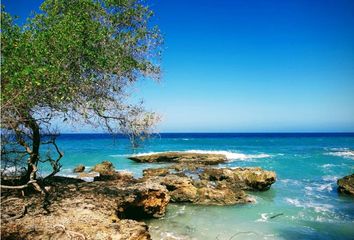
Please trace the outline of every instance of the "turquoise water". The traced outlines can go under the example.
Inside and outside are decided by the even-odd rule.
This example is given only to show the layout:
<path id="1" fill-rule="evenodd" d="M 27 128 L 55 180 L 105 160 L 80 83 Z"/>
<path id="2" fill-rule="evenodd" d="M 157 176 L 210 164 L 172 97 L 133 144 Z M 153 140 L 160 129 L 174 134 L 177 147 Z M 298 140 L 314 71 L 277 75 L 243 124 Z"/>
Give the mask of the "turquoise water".
<path id="1" fill-rule="evenodd" d="M 227 167 L 250 166 L 257 166 L 277 172 L 277 181 L 267 192 L 249 192 L 256 200 L 255 204 L 228 206 L 194 206 L 186 204 L 170 204 L 165 218 L 147 221 L 154 239 L 306 239 L 354 239 L 354 199 L 347 196 L 339 195 L 336 190 L 336 180 L 340 177 L 350 174 L 354 172 L 354 134 L 221 134 L 165 134 L 149 140 L 136 150 L 131 149 L 127 139 L 118 138 L 114 140 L 109 135 L 62 135 L 57 142 L 65 154 L 62 161 L 63 169 L 61 174 L 70 175 L 73 167 L 80 163 L 90 167 L 103 160 L 112 161 L 118 170 L 127 170 L 133 172 L 136 177 L 141 176 L 142 169 L 158 165 L 151 164 L 139 164 L 126 159 L 129 154 L 171 151 L 219 152 L 226 154 L 230 162 L 223 165 Z M 281 214 L 274 218 L 270 217 Z"/>

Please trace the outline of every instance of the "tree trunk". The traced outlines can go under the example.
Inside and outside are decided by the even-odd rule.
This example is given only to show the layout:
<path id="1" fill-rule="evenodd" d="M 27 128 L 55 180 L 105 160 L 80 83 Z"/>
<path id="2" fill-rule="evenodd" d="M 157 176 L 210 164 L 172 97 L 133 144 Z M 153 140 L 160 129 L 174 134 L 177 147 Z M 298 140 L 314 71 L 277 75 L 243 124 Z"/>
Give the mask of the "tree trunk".
<path id="1" fill-rule="evenodd" d="M 37 179 L 36 178 L 37 166 L 39 158 L 39 151 L 41 138 L 40 137 L 40 129 L 38 124 L 34 118 L 29 114 L 27 116 L 26 126 L 32 131 L 32 152 L 29 157 L 28 160 L 27 164 L 28 166 L 26 176 L 26 180 L 28 181 Z"/>

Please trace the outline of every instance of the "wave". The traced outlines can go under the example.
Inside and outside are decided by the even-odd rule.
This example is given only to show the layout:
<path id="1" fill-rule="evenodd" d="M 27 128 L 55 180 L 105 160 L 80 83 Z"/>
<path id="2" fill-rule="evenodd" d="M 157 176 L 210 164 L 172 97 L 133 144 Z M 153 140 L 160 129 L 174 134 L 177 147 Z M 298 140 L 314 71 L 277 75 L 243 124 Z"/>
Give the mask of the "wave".
<path id="1" fill-rule="evenodd" d="M 336 182 L 338 180 L 338 176 L 328 175 L 324 176 L 322 178 L 323 181 L 330 182 Z"/>
<path id="2" fill-rule="evenodd" d="M 302 184 L 301 181 L 294 179 L 280 179 L 279 181 L 283 183 L 289 185 L 287 184 L 292 185 L 297 185 L 297 186 Z"/>
<path id="3" fill-rule="evenodd" d="M 348 158 L 354 160 L 354 150 L 353 150 L 346 148 L 332 148 L 328 150 L 331 152 L 326 152 L 325 155 L 337 156 L 338 157 Z"/>
<path id="4" fill-rule="evenodd" d="M 247 154 L 234 152 L 222 150 L 188 150 L 186 151 L 177 151 L 180 152 L 191 153 L 210 154 L 220 154 L 225 155 L 228 160 L 248 160 L 253 159 L 268 158 L 273 156 L 268 154 L 263 153 L 255 154 Z M 163 152 L 152 152 L 140 153 L 132 155 L 133 156 L 140 156 L 158 154 L 169 152 L 177 152 L 175 151 L 167 151 Z M 122 155 L 109 155 L 112 156 L 124 156 Z"/>
<path id="5" fill-rule="evenodd" d="M 294 207 L 310 208 L 314 209 L 314 211 L 319 213 L 320 212 L 329 212 L 335 207 L 332 205 L 328 204 L 324 204 L 309 202 L 303 202 L 297 199 L 285 198 L 285 201 L 291 205 L 296 206 Z"/>

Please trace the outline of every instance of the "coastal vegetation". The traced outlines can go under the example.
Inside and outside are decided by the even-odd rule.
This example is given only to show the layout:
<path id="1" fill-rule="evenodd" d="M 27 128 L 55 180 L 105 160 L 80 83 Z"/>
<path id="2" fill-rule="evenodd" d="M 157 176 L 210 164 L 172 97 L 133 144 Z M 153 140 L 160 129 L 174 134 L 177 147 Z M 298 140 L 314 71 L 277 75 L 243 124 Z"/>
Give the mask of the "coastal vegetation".
<path id="1" fill-rule="evenodd" d="M 58 134 L 52 121 L 62 121 L 74 124 L 90 124 L 112 133 L 128 134 L 134 144 L 147 134 L 158 118 L 155 113 L 146 111 L 140 102 L 136 103 L 129 98 L 132 85 L 142 78 L 159 79 L 160 73 L 159 63 L 162 39 L 158 28 L 149 24 L 153 12 L 139 1 L 125 0 L 105 0 L 101 1 L 87 0 L 80 1 L 74 0 L 67 1 L 45 0 L 37 12 L 23 24 L 17 25 L 15 20 L 2 5 L 1 18 L 1 131 L 2 147 L 1 151 L 2 167 L 19 167 L 23 176 L 18 186 L 5 186 L 3 181 L 3 188 L 23 189 L 32 186 L 45 194 L 45 190 L 37 181 L 37 174 L 39 163 L 48 162 L 52 167 L 52 172 L 46 177 L 51 177 L 60 171 L 61 165 L 60 160 L 64 154 L 59 148 L 55 140 Z"/>

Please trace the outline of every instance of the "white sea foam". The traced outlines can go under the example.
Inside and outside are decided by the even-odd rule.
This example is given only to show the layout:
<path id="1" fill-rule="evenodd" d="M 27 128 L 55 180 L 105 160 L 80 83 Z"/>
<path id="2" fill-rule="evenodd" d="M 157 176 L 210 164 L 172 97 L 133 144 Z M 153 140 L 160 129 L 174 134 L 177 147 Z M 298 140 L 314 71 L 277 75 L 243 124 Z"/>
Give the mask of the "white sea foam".
<path id="1" fill-rule="evenodd" d="M 324 164 L 322 165 L 321 166 L 321 167 L 327 169 L 338 165 L 332 164 Z"/>
<path id="2" fill-rule="evenodd" d="M 330 182 L 335 182 L 339 179 L 338 178 L 337 176 L 329 175 L 325 175 L 327 176 L 323 176 L 322 179 L 323 181 Z"/>
<path id="3" fill-rule="evenodd" d="M 187 236 L 182 236 L 175 234 L 177 233 L 169 232 L 161 232 L 160 236 L 162 240 L 163 239 L 176 240 L 188 240 L 191 238 Z"/>
<path id="4" fill-rule="evenodd" d="M 112 155 L 108 155 L 111 157 L 127 157 L 132 155 L 126 154 L 114 154 Z"/>
<path id="5" fill-rule="evenodd" d="M 271 155 L 262 153 L 256 154 L 247 154 L 234 152 L 228 151 L 221 151 L 223 150 L 218 151 L 200 150 L 190 150 L 185 152 L 196 153 L 215 154 L 222 154 L 226 156 L 228 160 L 243 160 L 254 159 L 267 158 L 271 157 Z"/>
<path id="6" fill-rule="evenodd" d="M 331 192 L 333 190 L 332 183 L 327 183 L 329 184 L 323 184 L 319 185 L 316 189 L 318 191 L 324 191 Z"/>
<path id="7" fill-rule="evenodd" d="M 333 148 L 328 151 L 330 152 L 326 152 L 325 155 L 328 155 L 340 157 L 352 159 L 354 160 L 354 150 L 351 150 L 347 148 Z"/>
<path id="8" fill-rule="evenodd" d="M 180 152 L 191 153 L 210 154 L 221 154 L 225 155 L 228 160 L 250 160 L 254 159 L 267 158 L 272 157 L 271 155 L 263 153 L 255 154 L 247 154 L 234 152 L 222 150 L 189 150 L 185 151 L 177 151 Z M 165 152 L 152 152 L 140 153 L 132 155 L 133 156 L 143 156 L 148 155 L 159 154 L 169 152 L 177 152 L 175 151 L 167 151 Z M 112 156 L 123 156 L 121 155 L 109 155 Z"/>
<path id="9" fill-rule="evenodd" d="M 310 208 L 314 209 L 315 212 L 330 212 L 331 208 L 332 210 L 334 206 L 329 204 L 324 204 L 309 202 L 304 202 L 297 199 L 285 198 L 286 202 L 287 202 L 291 205 L 296 206 L 294 207 Z"/>
<path id="10" fill-rule="evenodd" d="M 282 180 L 278 180 L 281 182 L 288 185 L 288 184 L 291 185 L 297 185 L 297 186 L 301 184 L 302 183 L 298 180 L 292 179 L 280 179 Z"/>
<path id="11" fill-rule="evenodd" d="M 19 168 L 14 166 L 12 167 L 8 167 L 4 169 L 2 169 L 0 170 L 2 175 L 7 176 L 19 176 L 25 173 L 25 169 L 23 168 Z"/>
<path id="12" fill-rule="evenodd" d="M 256 222 L 266 222 L 268 219 L 268 213 L 262 213 L 261 216 L 261 218 L 257 219 Z"/>

